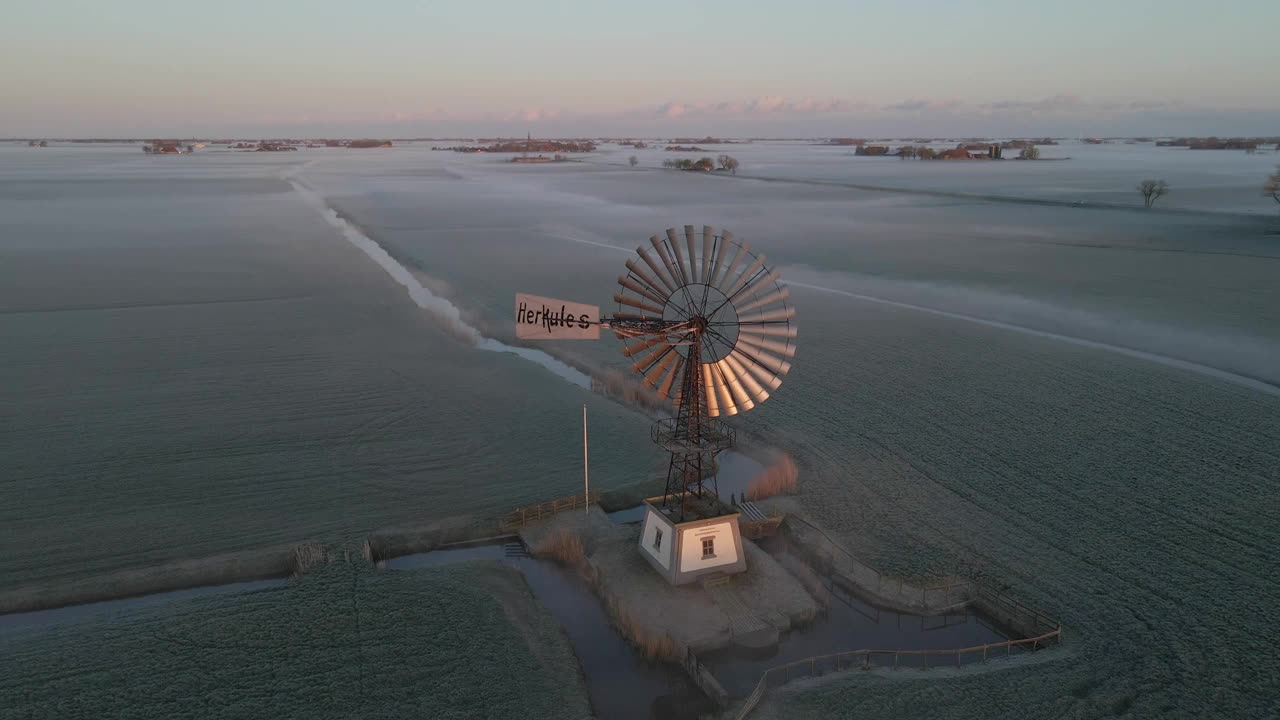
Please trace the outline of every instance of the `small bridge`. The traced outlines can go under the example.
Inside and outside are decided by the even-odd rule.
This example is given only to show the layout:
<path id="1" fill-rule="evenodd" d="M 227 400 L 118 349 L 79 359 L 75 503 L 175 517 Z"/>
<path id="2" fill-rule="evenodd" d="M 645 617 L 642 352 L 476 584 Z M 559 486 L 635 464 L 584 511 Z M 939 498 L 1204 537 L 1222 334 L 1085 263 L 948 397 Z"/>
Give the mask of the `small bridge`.
<path id="1" fill-rule="evenodd" d="M 774 535 L 783 521 L 783 516 L 770 516 L 753 502 L 743 501 L 736 506 L 740 513 L 739 526 L 741 534 L 748 539 L 757 540 Z"/>

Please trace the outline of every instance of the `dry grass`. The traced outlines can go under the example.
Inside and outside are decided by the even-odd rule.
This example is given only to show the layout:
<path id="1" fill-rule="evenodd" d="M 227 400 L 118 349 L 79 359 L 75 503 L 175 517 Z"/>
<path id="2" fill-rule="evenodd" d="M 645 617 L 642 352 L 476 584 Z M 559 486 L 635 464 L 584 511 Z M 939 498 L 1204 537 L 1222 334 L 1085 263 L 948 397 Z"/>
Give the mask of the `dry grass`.
<path id="1" fill-rule="evenodd" d="M 624 604 L 612 595 L 604 595 L 604 602 L 614 624 L 627 639 L 640 650 L 647 660 L 653 661 L 657 660 L 675 662 L 679 662 L 681 657 L 676 644 L 669 634 L 652 631 L 631 617 Z"/>
<path id="2" fill-rule="evenodd" d="M 142 569 L 122 571 L 63 583 L 35 585 L 0 591 L 0 614 L 31 611 L 166 592 L 186 588 L 226 584 L 268 578 L 285 577 L 293 571 L 292 546 L 274 546 L 268 548 L 193 560 L 179 561 Z"/>
<path id="3" fill-rule="evenodd" d="M 798 469 L 794 461 L 789 454 L 784 454 L 751 481 L 748 485 L 745 495 L 748 501 L 760 500 L 780 494 L 794 492 L 798 484 Z"/>
<path id="4" fill-rule="evenodd" d="M 582 570 L 587 565 L 585 547 L 581 538 L 576 534 L 566 530 L 560 530 L 551 534 L 539 543 L 537 547 L 533 548 L 533 552 L 536 556 L 552 559 L 564 565 Z"/>
<path id="5" fill-rule="evenodd" d="M 533 551 L 536 556 L 552 559 L 561 564 L 576 569 L 604 604 L 612 622 L 626 639 L 639 649 L 646 659 L 678 662 L 681 656 L 676 643 L 669 634 L 652 631 L 631 616 L 622 600 L 605 590 L 599 580 L 599 571 L 588 561 L 585 543 L 578 534 L 565 530 L 559 530 L 548 536 Z"/>
<path id="6" fill-rule="evenodd" d="M 440 520 L 424 526 L 400 529 L 382 530 L 369 535 L 366 540 L 370 561 L 376 563 L 409 554 L 428 552 L 441 545 L 486 537 L 493 534 L 494 522 L 479 520 L 470 516 L 457 516 Z"/>
<path id="7" fill-rule="evenodd" d="M 665 474 L 613 488 L 602 493 L 598 504 L 605 513 L 634 507 L 642 503 L 644 499 L 659 495 L 665 490 Z"/>
<path id="8" fill-rule="evenodd" d="M 305 543 L 293 547 L 290 551 L 290 563 L 292 571 L 292 577 L 297 578 L 307 574 L 316 568 L 328 565 L 334 561 L 334 557 L 329 548 L 323 545 L 315 543 Z"/>

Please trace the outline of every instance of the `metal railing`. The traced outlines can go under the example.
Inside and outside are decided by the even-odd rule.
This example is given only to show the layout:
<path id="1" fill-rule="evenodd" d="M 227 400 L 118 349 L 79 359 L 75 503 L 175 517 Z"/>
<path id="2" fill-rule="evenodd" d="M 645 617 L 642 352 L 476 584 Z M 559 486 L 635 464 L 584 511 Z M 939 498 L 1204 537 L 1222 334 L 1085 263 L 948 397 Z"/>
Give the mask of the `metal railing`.
<path id="1" fill-rule="evenodd" d="M 952 607 L 967 600 L 960 592 L 957 600 L 952 594 L 966 589 L 968 581 L 932 586 L 917 586 L 899 577 L 889 577 L 862 562 L 821 528 L 795 515 L 786 518 L 788 524 L 802 525 L 808 530 L 817 534 L 818 546 L 807 548 L 816 569 L 830 577 L 839 577 L 883 602 L 919 609 L 927 610 L 931 607 L 930 600 L 943 593 L 937 607 Z"/>
<path id="2" fill-rule="evenodd" d="M 1061 641 L 1061 627 L 1056 627 L 1051 631 L 1033 637 L 955 649 L 931 650 L 877 650 L 867 649 L 817 656 L 770 668 L 763 673 L 755 688 L 737 714 L 737 720 L 743 720 L 759 705 L 768 689 L 780 686 L 794 679 L 819 676 L 828 673 L 858 669 L 887 668 L 898 669 L 904 665 L 902 658 L 919 658 L 920 669 L 927 670 L 936 667 L 951 666 L 950 659 L 954 657 L 956 667 L 963 667 L 965 657 L 971 657 L 975 663 L 979 654 L 983 663 L 994 657 L 1009 657 L 1015 648 L 1035 650 Z M 946 658 L 946 662 L 929 663 L 932 657 Z"/>
<path id="3" fill-rule="evenodd" d="M 505 532 L 517 529 L 524 526 L 528 522 L 542 519 L 563 511 L 583 508 L 591 504 L 598 504 L 600 497 L 598 492 L 593 491 L 588 495 L 575 495 L 567 496 L 535 505 L 518 508 L 508 513 L 499 519 L 499 529 Z"/>
<path id="4" fill-rule="evenodd" d="M 998 620 L 1003 620 L 1008 624 L 1019 618 L 1023 618 L 1030 622 L 1034 634 L 1039 633 L 1057 632 L 1060 640 L 1061 625 L 1058 621 L 1042 612 L 984 584 L 974 582 L 975 599 L 982 601 L 982 609 Z"/>
<path id="5" fill-rule="evenodd" d="M 913 601 L 918 588 L 920 606 L 928 611 L 945 612 L 979 601 L 985 611 L 1011 626 L 1020 621 L 1026 621 L 1032 630 L 1029 637 L 963 648 L 934 650 L 857 650 L 808 658 L 766 670 L 737 715 L 738 720 L 745 718 L 762 700 L 767 690 L 794 679 L 853 669 L 900 668 L 904 657 L 918 660 L 921 669 L 930 669 L 930 657 L 955 658 L 955 667 L 961 667 L 966 657 L 976 658 L 980 652 L 982 663 L 991 658 L 1011 655 L 1015 648 L 1035 650 L 1062 641 L 1062 627 L 1056 620 L 985 584 L 968 580 L 961 580 L 917 588 L 900 578 L 890 579 L 859 560 L 820 528 L 796 516 L 790 516 L 786 521 L 804 525 L 825 540 L 821 549 L 814 549 L 820 570 L 834 576 L 838 574 L 855 586 L 861 587 L 881 598 L 889 598 L 900 602 Z"/>

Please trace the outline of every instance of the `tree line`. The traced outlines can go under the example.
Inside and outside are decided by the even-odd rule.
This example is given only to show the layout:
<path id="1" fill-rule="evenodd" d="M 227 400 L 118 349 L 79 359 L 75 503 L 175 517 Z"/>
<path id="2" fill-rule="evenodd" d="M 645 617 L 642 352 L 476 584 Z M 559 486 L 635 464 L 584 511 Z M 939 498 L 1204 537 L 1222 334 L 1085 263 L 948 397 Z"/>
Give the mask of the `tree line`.
<path id="1" fill-rule="evenodd" d="M 704 157 L 695 161 L 690 159 L 670 159 L 663 162 L 663 168 L 691 171 L 709 172 L 714 171 L 725 171 L 736 175 L 736 171 L 740 166 L 739 160 L 726 154 L 722 154 L 715 161 L 710 157 Z M 633 155 L 629 161 L 633 167 L 638 164 L 638 159 Z"/>

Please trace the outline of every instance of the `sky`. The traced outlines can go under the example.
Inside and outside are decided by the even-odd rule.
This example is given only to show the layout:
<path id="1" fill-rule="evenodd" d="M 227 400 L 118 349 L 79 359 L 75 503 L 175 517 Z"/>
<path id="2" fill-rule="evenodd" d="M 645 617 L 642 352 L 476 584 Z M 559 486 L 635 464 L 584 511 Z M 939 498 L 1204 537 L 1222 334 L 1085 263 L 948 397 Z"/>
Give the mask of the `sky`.
<path id="1" fill-rule="evenodd" d="M 511 0 L 382 0 L 365 3 L 332 0 L 195 3 L 178 0 L 13 0 L 0 16 L 0 137 L 293 136 L 356 135 L 435 137 L 487 134 L 802 137 L 941 134 L 963 135 L 1280 134 L 1280 3 L 1275 0 L 1077 0 L 1051 3 L 1022 0 L 861 0 L 578 2 Z"/>

